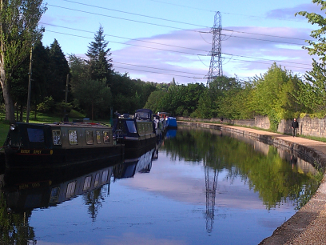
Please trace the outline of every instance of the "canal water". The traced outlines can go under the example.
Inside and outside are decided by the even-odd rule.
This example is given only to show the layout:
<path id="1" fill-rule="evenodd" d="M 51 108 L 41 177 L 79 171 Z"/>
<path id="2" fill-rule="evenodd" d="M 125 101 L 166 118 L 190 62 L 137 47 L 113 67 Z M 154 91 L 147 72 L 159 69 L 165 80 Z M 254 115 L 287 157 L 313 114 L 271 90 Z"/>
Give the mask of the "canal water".
<path id="1" fill-rule="evenodd" d="M 0 205 L 1 233 L 0 244 L 35 244 L 39 245 L 84 244 L 153 244 L 157 245 L 228 244 L 256 244 L 272 234 L 274 230 L 293 215 L 315 192 L 321 175 L 308 163 L 287 149 L 280 149 L 236 135 L 227 135 L 216 131 L 181 128 L 176 131 L 169 131 L 164 141 L 160 142 L 142 155 L 115 165 L 108 163 L 92 163 L 82 168 L 38 173 L 3 171 L 0 177 L 2 188 Z"/>

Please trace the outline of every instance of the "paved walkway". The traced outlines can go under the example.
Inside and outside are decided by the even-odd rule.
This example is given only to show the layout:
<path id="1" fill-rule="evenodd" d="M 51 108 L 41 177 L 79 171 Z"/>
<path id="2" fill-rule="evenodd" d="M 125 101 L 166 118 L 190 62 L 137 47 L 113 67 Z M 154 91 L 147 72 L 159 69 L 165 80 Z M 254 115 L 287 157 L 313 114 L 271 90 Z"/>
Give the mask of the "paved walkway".
<path id="1" fill-rule="evenodd" d="M 314 196 L 310 200 L 309 202 L 287 221 L 282 225 L 276 229 L 272 235 L 261 242 L 260 245 L 325 245 L 326 243 L 326 174 L 325 174 L 321 184 Z M 215 128 L 233 132 L 242 133 L 250 137 L 255 137 L 258 139 L 266 139 L 270 142 L 286 145 L 312 155 L 317 158 L 321 167 L 326 168 L 326 143 L 321 142 L 298 137 L 294 137 L 286 135 L 248 128 L 224 125 L 208 124 L 190 123 L 180 122 L 181 125 L 185 123 L 191 126 L 210 128 Z"/>

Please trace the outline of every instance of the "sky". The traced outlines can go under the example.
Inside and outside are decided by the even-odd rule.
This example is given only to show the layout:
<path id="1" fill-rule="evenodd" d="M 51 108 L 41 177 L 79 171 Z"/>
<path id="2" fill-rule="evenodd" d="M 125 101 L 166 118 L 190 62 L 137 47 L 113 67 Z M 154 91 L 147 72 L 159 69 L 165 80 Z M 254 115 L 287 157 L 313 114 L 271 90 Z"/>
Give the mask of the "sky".
<path id="1" fill-rule="evenodd" d="M 127 73 L 130 78 L 144 81 L 160 83 L 168 83 L 175 79 L 176 84 L 201 83 L 206 84 L 211 60 L 213 38 L 212 29 L 214 25 L 214 16 L 217 16 L 216 27 L 221 26 L 220 38 L 222 74 L 229 77 L 236 77 L 242 81 L 247 81 L 256 76 L 260 76 L 267 72 L 274 62 L 279 66 L 301 77 L 311 69 L 312 57 L 301 47 L 308 44 L 304 40 L 311 39 L 310 35 L 311 31 L 319 27 L 312 25 L 303 17 L 294 14 L 300 11 L 319 13 L 325 16 L 325 12 L 320 12 L 320 7 L 308 0 L 275 0 L 271 1 L 253 0 L 203 0 L 199 1 L 189 0 L 121 0 L 117 1 L 107 0 L 90 1 L 86 0 L 49 0 L 43 2 L 47 4 L 47 10 L 43 15 L 39 24 L 45 28 L 42 41 L 44 46 L 50 46 L 56 38 L 67 59 L 71 53 L 84 59 L 90 44 L 99 28 L 103 27 L 105 38 L 110 49 L 113 67 L 115 71 L 123 74 Z M 215 55 L 214 60 L 216 66 L 219 58 Z"/>

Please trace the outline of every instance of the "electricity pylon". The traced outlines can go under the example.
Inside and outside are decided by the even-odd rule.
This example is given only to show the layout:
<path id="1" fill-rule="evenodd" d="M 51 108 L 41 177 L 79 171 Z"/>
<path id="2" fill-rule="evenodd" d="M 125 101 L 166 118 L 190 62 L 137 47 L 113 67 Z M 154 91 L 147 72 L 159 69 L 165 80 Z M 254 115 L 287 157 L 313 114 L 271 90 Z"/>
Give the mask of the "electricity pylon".
<path id="1" fill-rule="evenodd" d="M 211 31 L 213 33 L 212 44 L 211 56 L 210 67 L 209 67 L 207 83 L 208 84 L 213 81 L 216 77 L 223 76 L 222 66 L 221 49 L 221 33 L 222 29 L 221 20 L 221 15 L 219 11 L 215 13 L 214 20 L 214 25 Z"/>
<path id="2" fill-rule="evenodd" d="M 218 171 L 215 169 L 212 170 L 210 167 L 205 164 L 205 177 L 206 197 L 206 210 L 205 214 L 206 222 L 206 229 L 208 233 L 211 233 L 213 228 L 214 219 L 215 203 L 216 192 L 217 184 Z"/>

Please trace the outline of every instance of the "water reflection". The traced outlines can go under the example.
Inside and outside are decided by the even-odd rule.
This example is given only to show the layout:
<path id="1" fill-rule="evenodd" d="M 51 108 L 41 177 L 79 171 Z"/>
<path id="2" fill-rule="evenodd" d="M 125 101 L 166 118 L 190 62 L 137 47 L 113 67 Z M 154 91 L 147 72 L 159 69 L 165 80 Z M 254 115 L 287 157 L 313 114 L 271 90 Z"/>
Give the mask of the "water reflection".
<path id="1" fill-rule="evenodd" d="M 0 244 L 36 244 L 34 228 L 29 226 L 28 220 L 31 216 L 33 209 L 53 207 L 82 195 L 84 203 L 93 222 L 95 222 L 99 210 L 102 206 L 103 194 L 103 187 L 109 196 L 111 180 L 115 180 L 125 178 L 131 178 L 137 173 L 149 173 L 155 153 L 157 158 L 158 145 L 153 145 L 147 152 L 140 156 L 132 159 L 124 159 L 124 161 L 117 164 L 116 161 L 112 163 L 101 161 L 93 162 L 89 164 L 85 164 L 77 168 L 66 168 L 34 171 L 4 169 L 0 175 L 0 184 L 1 188 L 0 205 L 1 219 L 0 240 Z"/>
<path id="2" fill-rule="evenodd" d="M 240 177 L 242 183 L 248 184 L 250 189 L 259 194 L 260 198 L 268 211 L 291 201 L 297 210 L 304 205 L 311 197 L 315 193 L 322 175 L 309 163 L 298 157 L 296 153 L 286 148 L 276 148 L 243 136 L 239 134 L 223 133 L 215 130 L 191 129 L 192 130 L 179 128 L 176 136 L 164 142 L 163 148 L 170 157 L 175 160 L 183 160 L 194 165 L 203 165 L 205 174 L 206 209 L 205 214 L 207 232 L 212 232 L 214 220 L 215 202 L 219 173 L 223 172 L 223 178 L 227 180 L 231 183 Z M 229 196 L 231 202 L 235 197 Z M 237 203 L 241 203 L 240 198 Z"/>
<path id="3" fill-rule="evenodd" d="M 269 235 L 285 220 L 284 216 L 294 214 L 292 204 L 299 208 L 309 199 L 318 186 L 318 172 L 307 162 L 300 158 L 295 152 L 266 145 L 236 134 L 227 134 L 214 130 L 180 129 L 167 135 L 165 141 L 151 147 L 142 155 L 116 164 L 106 162 L 88 165 L 78 168 L 36 173 L 5 171 L 0 174 L 0 181 L 2 188 L 0 203 L 0 244 L 26 244 L 30 243 L 51 244 L 71 244 L 67 240 L 83 244 L 216 244 L 217 239 L 219 244 L 256 244 Z"/>

